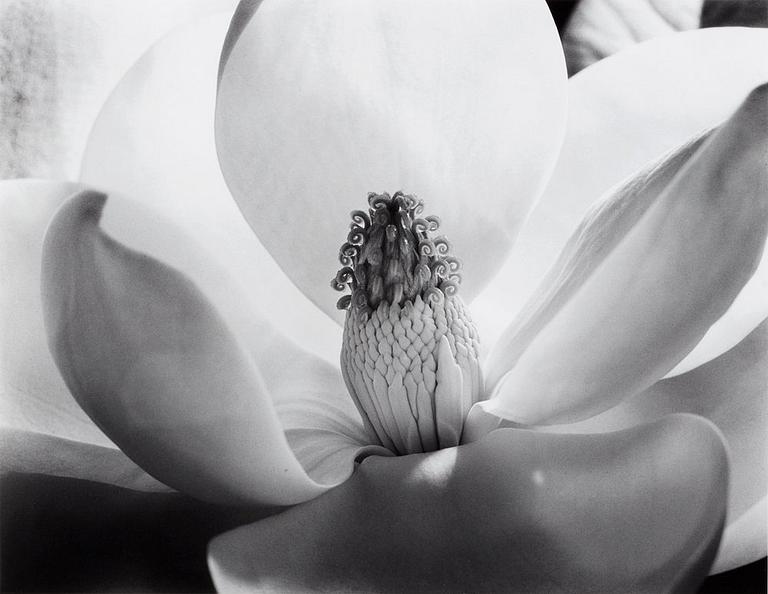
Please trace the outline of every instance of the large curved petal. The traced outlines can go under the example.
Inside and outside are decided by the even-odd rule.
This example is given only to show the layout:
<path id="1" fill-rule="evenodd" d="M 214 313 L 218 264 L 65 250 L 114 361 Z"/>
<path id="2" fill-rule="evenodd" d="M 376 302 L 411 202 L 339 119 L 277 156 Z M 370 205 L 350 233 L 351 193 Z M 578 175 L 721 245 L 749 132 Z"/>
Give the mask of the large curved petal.
<path id="1" fill-rule="evenodd" d="M 490 384 L 502 377 L 486 410 L 525 424 L 566 422 L 587 418 L 648 387 L 678 363 L 727 309 L 754 272 L 763 251 L 768 223 L 768 169 L 764 166 L 768 148 L 768 83 L 753 91 L 732 118 L 704 140 L 694 141 L 691 146 L 701 145 L 667 184 L 666 181 L 689 152 L 686 146 L 657 167 L 620 188 L 590 214 L 517 322 L 508 328 L 490 358 Z"/>
<path id="2" fill-rule="evenodd" d="M 81 179 L 95 187 L 101 187 L 136 200 L 172 220 L 206 250 L 208 258 L 219 263 L 242 288 L 250 304 L 265 313 L 279 311 L 287 314 L 272 317 L 276 326 L 297 343 L 330 361 L 338 362 L 341 331 L 294 287 L 259 242 L 237 208 L 222 178 L 215 150 L 213 125 L 219 52 L 228 26 L 229 15 L 217 14 L 179 28 L 148 51 L 123 78 L 104 105 L 90 135 L 82 164 Z M 153 253 L 159 260 L 192 274 L 197 263 L 176 246 L 167 242 Z M 117 217 L 109 221 L 109 232 L 129 237 L 135 232 L 130 221 Z M 204 287 L 207 296 L 213 295 Z"/>
<path id="3" fill-rule="evenodd" d="M 174 27 L 205 13 L 234 8 L 235 0 L 136 0 L 132 2 L 105 2 L 101 0 L 60 0 L 56 2 L 4 2 L 0 4 L 0 68 L 3 77 L 0 89 L 0 177 L 31 177 L 72 178 L 76 176 L 88 133 L 100 107 L 113 87 L 128 68 L 150 45 Z"/>
<path id="4" fill-rule="evenodd" d="M 419 195 L 426 202 L 426 211 L 441 216 L 443 227 L 465 264 L 464 294 L 471 299 L 497 269 L 550 170 L 561 141 L 565 109 L 565 73 L 560 43 L 546 3 L 536 0 L 471 2 L 464 0 L 384 3 L 373 0 L 303 0 L 258 2 L 246 0 L 240 5 L 222 58 L 216 116 L 217 145 L 224 175 L 244 214 L 260 238 L 293 281 L 324 310 L 334 316 L 337 296 L 328 290 L 329 280 L 338 268 L 337 256 L 348 230 L 350 211 L 366 206 L 366 193 L 402 190 Z"/>
<path id="5" fill-rule="evenodd" d="M 724 519 L 728 472 L 725 449 L 713 425 L 697 417 L 680 415 L 627 431 L 593 436 L 557 435 L 510 429 L 496 431 L 478 443 L 424 455 L 366 459 L 349 482 L 310 503 L 215 538 L 209 547 L 209 566 L 219 592 L 292 591 L 579 592 L 647 592 L 692 591 L 704 576 L 715 554 Z"/>
<path id="6" fill-rule="evenodd" d="M 752 88 L 768 79 L 768 61 L 755 58 L 768 53 L 768 31 L 735 28 L 692 31 L 642 43 L 587 68 L 569 81 L 569 119 L 564 145 L 549 185 L 523 228 L 510 258 L 476 303 L 475 319 L 485 340 L 493 344 L 505 326 L 528 300 L 593 202 L 612 187 L 703 130 L 717 125 L 729 116 Z M 768 301 L 764 297 L 768 274 L 767 257 L 755 275 L 711 334 L 682 364 L 688 368 L 717 356 L 735 345 L 768 315 Z"/>
<path id="7" fill-rule="evenodd" d="M 81 187 L 76 184 L 33 180 L 4 180 L 0 184 L 0 267 L 3 271 L 3 283 L 0 292 L 0 463 L 0 472 L 44 473 L 116 484 L 134 489 L 153 490 L 165 488 L 126 457 L 85 414 L 68 391 L 51 357 L 47 346 L 40 295 L 40 267 L 44 234 L 50 220 L 63 201 Z"/>
<path id="8" fill-rule="evenodd" d="M 101 231 L 98 225 L 107 196 L 91 191 L 83 191 L 63 206 L 50 226 L 44 247 L 42 291 L 48 342 L 64 380 L 82 407 L 134 461 L 166 484 L 202 499 L 251 504 L 289 504 L 312 498 L 326 489 L 308 478 L 288 446 L 258 370 L 229 330 L 227 324 L 186 276 L 152 258 L 124 247 Z"/>
<path id="9" fill-rule="evenodd" d="M 714 422 L 723 433 L 729 447 L 731 463 L 731 478 L 728 511 L 728 525 L 723 542 L 723 552 L 718 560 L 718 569 L 725 570 L 766 556 L 766 524 L 741 521 L 741 517 L 765 499 L 768 489 L 768 461 L 765 454 L 768 449 L 768 328 L 767 320 L 734 349 L 686 374 L 662 381 L 603 413 L 580 423 L 546 429 L 567 432 L 591 433 L 618 430 L 658 419 L 670 413 L 687 412 L 703 416 Z M 746 551 L 754 555 L 748 558 Z"/>

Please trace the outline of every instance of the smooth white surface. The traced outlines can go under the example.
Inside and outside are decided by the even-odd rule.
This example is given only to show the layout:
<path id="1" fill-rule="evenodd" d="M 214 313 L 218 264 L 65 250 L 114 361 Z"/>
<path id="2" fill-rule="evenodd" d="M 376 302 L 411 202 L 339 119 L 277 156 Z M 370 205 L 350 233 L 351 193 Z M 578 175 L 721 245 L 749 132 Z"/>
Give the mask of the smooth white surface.
<path id="1" fill-rule="evenodd" d="M 376 0 L 266 0 L 232 42 L 221 69 L 216 122 L 217 145 L 225 179 L 252 227 L 292 280 L 325 311 L 339 319 L 335 304 L 339 296 L 327 288 L 338 267 L 338 252 L 348 233 L 350 210 L 366 208 L 368 191 L 417 194 L 426 204 L 425 214 L 437 214 L 464 267 L 463 297 L 469 302 L 494 274 L 511 245 L 524 218 L 550 172 L 561 141 L 566 107 L 564 59 L 547 5 L 542 0 L 495 1 L 444 0 L 380 2 Z M 239 9 L 247 14 L 254 3 L 246 1 Z"/>
<path id="2" fill-rule="evenodd" d="M 697 134 L 726 120 L 755 85 L 768 81 L 768 61 L 759 58 L 768 54 L 768 31 L 760 29 L 716 28 L 689 32 L 641 43 L 587 68 L 568 81 L 569 101 L 568 127 L 563 147 L 549 184 L 524 227 L 508 260 L 480 298 L 472 306 L 484 343 L 491 346 L 508 323 L 528 299 L 554 261 L 589 206 L 613 186 Z M 726 315 L 680 366 L 678 372 L 710 359 L 733 347 L 768 314 L 768 300 L 765 296 L 768 265 L 765 258 L 758 271 Z"/>
<path id="3" fill-rule="evenodd" d="M 213 125 L 218 57 L 230 19 L 230 14 L 222 13 L 198 21 L 171 34 L 151 49 L 126 75 L 108 99 L 94 125 L 83 160 L 81 180 L 111 194 L 127 196 L 169 219 L 197 242 L 210 258 L 219 264 L 246 295 L 245 302 L 238 307 L 264 314 L 292 340 L 333 363 L 337 363 L 342 331 L 296 289 L 259 242 L 240 213 L 221 176 L 215 150 Z M 102 224 L 115 237 L 142 241 L 142 247 L 163 262 L 194 274 L 197 260 L 179 246 L 164 242 L 127 218 L 112 215 L 109 208 Z M 232 300 L 212 281 L 205 294 L 212 299 Z"/>

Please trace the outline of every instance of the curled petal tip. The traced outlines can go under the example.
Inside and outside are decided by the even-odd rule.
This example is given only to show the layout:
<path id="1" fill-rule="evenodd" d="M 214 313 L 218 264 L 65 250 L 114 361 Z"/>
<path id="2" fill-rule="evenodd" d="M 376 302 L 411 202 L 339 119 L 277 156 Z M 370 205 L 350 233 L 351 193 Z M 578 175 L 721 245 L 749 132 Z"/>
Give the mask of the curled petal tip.
<path id="1" fill-rule="evenodd" d="M 102 231 L 98 224 L 107 198 L 100 192 L 79 192 L 61 207 L 49 228 L 44 245 L 42 291 L 49 348 L 69 390 L 86 413 L 130 458 L 163 483 L 200 499 L 237 504 L 289 504 L 317 495 L 323 489 L 308 478 L 289 448 L 259 372 L 230 331 L 228 325 L 190 278 L 153 258 L 120 244 Z M 183 246 L 185 239 L 168 224 L 165 231 Z"/>
<path id="2" fill-rule="evenodd" d="M 537 295 L 501 339 L 491 359 L 498 413 L 528 424 L 568 423 L 587 418 L 652 385 L 687 355 L 730 306 L 756 270 L 763 252 L 768 224 L 768 138 L 766 86 L 755 89 L 737 111 L 718 128 L 694 139 L 611 192 L 585 219 L 542 284 Z"/>
<path id="3" fill-rule="evenodd" d="M 761 110 L 764 115 L 768 113 L 768 80 L 753 89 L 749 94 L 745 102 L 744 106 L 751 110 L 751 106 L 755 106 L 756 109 Z"/>
<path id="4" fill-rule="evenodd" d="M 100 220 L 107 199 L 107 194 L 96 190 L 87 189 L 79 192 L 72 196 L 72 200 L 79 202 L 79 207 L 77 211 L 83 219 L 90 218 L 97 222 Z"/>

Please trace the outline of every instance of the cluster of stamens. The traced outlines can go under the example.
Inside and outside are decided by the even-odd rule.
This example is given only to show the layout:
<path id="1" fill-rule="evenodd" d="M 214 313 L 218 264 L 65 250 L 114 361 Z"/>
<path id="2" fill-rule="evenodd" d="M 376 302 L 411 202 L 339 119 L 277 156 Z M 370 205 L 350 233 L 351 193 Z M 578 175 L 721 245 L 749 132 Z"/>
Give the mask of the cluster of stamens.
<path id="1" fill-rule="evenodd" d="M 398 191 L 393 195 L 368 193 L 369 212 L 358 210 L 351 213 L 352 221 L 346 243 L 341 246 L 339 257 L 342 267 L 331 281 L 331 286 L 338 291 L 349 289 L 350 293 L 340 298 L 336 306 L 344 311 L 354 306 L 359 312 L 373 312 L 382 301 L 402 306 L 420 294 L 424 300 L 438 300 L 456 293 L 461 282 L 460 261 L 450 255 L 451 245 L 444 236 L 430 236 L 439 229 L 440 221 L 436 216 L 421 217 L 424 208 L 422 200 Z"/>
<path id="2" fill-rule="evenodd" d="M 340 360 L 343 377 L 372 443 L 378 443 L 397 454 L 425 452 L 460 444 L 464 419 L 470 408 L 482 395 L 482 376 L 479 364 L 479 341 L 477 332 L 458 293 L 460 263 L 450 253 L 452 248 L 444 236 L 433 236 L 439 227 L 439 219 L 429 216 L 422 217 L 423 203 L 411 195 L 398 192 L 393 195 L 372 193 L 368 195 L 369 211 L 353 211 L 351 228 L 338 256 L 343 266 L 330 284 L 335 290 L 351 292 L 338 300 L 338 307 L 347 311 Z"/>

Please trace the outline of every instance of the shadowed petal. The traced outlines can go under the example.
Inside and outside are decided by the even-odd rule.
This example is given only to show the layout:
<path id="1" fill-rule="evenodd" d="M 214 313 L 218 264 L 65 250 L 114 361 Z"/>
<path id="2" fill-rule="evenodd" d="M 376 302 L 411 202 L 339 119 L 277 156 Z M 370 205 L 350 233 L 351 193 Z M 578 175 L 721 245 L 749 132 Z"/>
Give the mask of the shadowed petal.
<path id="1" fill-rule="evenodd" d="M 366 205 L 366 193 L 403 190 L 425 199 L 427 213 L 437 214 L 465 265 L 464 294 L 471 299 L 496 270 L 551 168 L 560 143 L 565 111 L 563 57 L 546 3 L 535 0 L 469 2 L 465 0 L 381 3 L 375 0 L 271 0 L 241 2 L 222 58 L 216 114 L 217 146 L 224 176 L 247 219 L 269 251 L 295 283 L 325 311 L 334 316 L 337 297 L 327 288 L 337 266 L 337 254 L 349 226 L 348 212 Z"/>
<path id="2" fill-rule="evenodd" d="M 261 372 L 275 405 L 275 409 L 292 451 L 312 479 L 326 485 L 337 484 L 347 479 L 354 470 L 356 458 L 366 455 L 391 455 L 390 451 L 383 447 L 371 445 L 371 440 L 365 431 L 359 414 L 344 384 L 339 368 L 302 351 L 289 343 L 278 333 L 264 328 L 259 332 L 261 349 L 257 351 L 252 348 L 251 353 Z M 338 353 L 340 346 L 333 350 Z"/>
<path id="3" fill-rule="evenodd" d="M 140 491 L 170 491 L 170 488 L 148 475 L 116 447 L 105 446 L 66 439 L 40 433 L 0 427 L 0 475 L 11 473 L 41 474 L 81 479 L 105 483 Z"/>
<path id="4" fill-rule="evenodd" d="M 325 489 L 307 477 L 288 447 L 258 371 L 221 318 L 190 280 L 180 273 L 109 238 L 98 226 L 107 196 L 86 190 L 64 205 L 55 218 L 46 237 L 43 260 L 43 300 L 49 345 L 66 383 L 83 408 L 133 460 L 166 484 L 202 499 L 257 504 L 288 504 L 314 497 Z"/>
<path id="5" fill-rule="evenodd" d="M 0 353 L 0 472 L 44 473 L 115 484 L 141 490 L 169 489 L 148 475 L 122 453 L 87 416 L 68 391 L 49 352 L 43 321 L 43 313 L 40 295 L 40 273 L 44 233 L 55 212 L 72 193 L 83 188 L 77 184 L 34 180 L 4 180 L 0 184 L 0 267 L 3 271 L 3 282 L 0 291 Z"/>
<path id="6" fill-rule="evenodd" d="M 346 392 L 336 391 L 328 393 L 318 389 L 323 384 L 314 380 L 318 375 L 292 375 L 303 383 L 305 388 L 292 392 L 290 400 L 277 402 L 275 408 L 291 448 L 305 470 L 313 480 L 325 484 L 338 484 L 347 479 L 354 469 L 355 461 L 361 457 L 371 455 L 391 456 L 392 452 L 378 445 L 370 445 L 371 439 L 364 430 L 358 413 L 351 404 L 350 396 Z"/>
<path id="7" fill-rule="evenodd" d="M 654 170 L 622 187 L 590 213 L 524 313 L 508 328 L 490 359 L 489 384 L 501 380 L 486 410 L 518 422 L 530 424 L 565 422 L 586 418 L 651 385 L 684 357 L 728 307 L 755 270 L 763 250 L 768 220 L 768 171 L 764 165 L 768 148 L 768 84 L 752 92 L 735 115 L 707 139 L 667 185 L 666 180 L 677 159 L 685 158 L 686 148 Z"/>
<path id="8" fill-rule="evenodd" d="M 768 522 L 768 501 L 765 497 L 737 518 L 731 520 L 725 530 L 719 551 L 711 572 L 713 574 L 733 569 L 762 558 L 766 557 L 766 526 Z"/>
<path id="9" fill-rule="evenodd" d="M 662 381 L 603 413 L 581 423 L 547 428 L 555 431 L 586 433 L 613 431 L 652 421 L 674 412 L 689 412 L 708 418 L 718 426 L 728 443 L 731 463 L 731 475 L 728 511 L 728 525 L 723 540 L 723 549 L 716 565 L 721 572 L 766 556 L 766 523 L 740 520 L 768 494 L 768 462 L 765 455 L 768 445 L 768 325 L 767 320 L 737 346 L 726 353 L 688 373 Z"/>
<path id="10" fill-rule="evenodd" d="M 564 144 L 551 179 L 543 195 L 523 227 L 510 257 L 473 306 L 474 318 L 486 344 L 492 344 L 529 298 L 554 262 L 589 207 L 609 189 L 704 130 L 716 126 L 730 116 L 750 90 L 768 79 L 768 61 L 754 58 L 768 53 L 768 31 L 744 29 L 714 29 L 684 33 L 636 45 L 583 71 L 569 80 L 569 119 Z M 767 259 L 711 333 L 690 355 L 689 367 L 717 356 L 735 345 L 768 315 L 768 301 L 765 297 L 768 269 Z"/>
<path id="11" fill-rule="evenodd" d="M 563 41 L 569 71 L 571 75 L 604 58 L 629 47 L 636 43 L 655 37 L 698 28 L 703 0 L 678 0 L 674 2 L 661 2 L 654 0 L 581 0 L 568 23 Z"/>
<path id="12" fill-rule="evenodd" d="M 275 516 L 217 537 L 209 546 L 209 566 L 219 592 L 272 591 L 547 591 L 629 591 L 636 592 L 691 591 L 702 580 L 715 554 L 725 514 L 727 463 L 724 446 L 711 424 L 697 417 L 680 415 L 622 432 L 584 436 L 547 434 L 521 430 L 498 430 L 477 443 L 428 454 L 393 458 L 367 458 L 349 482 L 315 500 Z"/>
<path id="13" fill-rule="evenodd" d="M 81 179 L 93 187 L 107 188 L 110 193 L 127 196 L 171 220 L 207 251 L 207 259 L 217 262 L 240 287 L 251 305 L 262 312 L 283 311 L 288 315 L 272 316 L 272 321 L 280 331 L 303 347 L 337 364 L 341 330 L 315 307 L 288 279 L 257 239 L 239 211 L 221 175 L 214 142 L 214 112 L 219 54 L 231 14 L 216 14 L 176 30 L 148 51 L 122 79 L 103 107 L 92 129 L 82 164 Z M 152 253 L 156 258 L 189 274 L 200 273 L 201 262 L 190 258 L 173 243 L 167 242 Z M 129 219 L 115 217 L 109 221 L 109 233 L 131 237 L 138 231 Z M 272 208 L 285 213 L 290 212 L 290 204 L 276 204 Z M 206 285 L 200 285 L 208 298 L 215 297 Z M 223 309 L 221 300 L 213 299 L 217 309 Z"/>
<path id="14" fill-rule="evenodd" d="M 17 430 L 46 434 L 73 440 L 108 446 L 113 445 L 85 414 L 69 393 L 48 350 L 40 294 L 40 267 L 44 235 L 49 222 L 60 205 L 80 188 L 79 184 L 33 180 L 0 180 L 0 268 L 4 272 L 0 291 L 0 425 Z"/>

